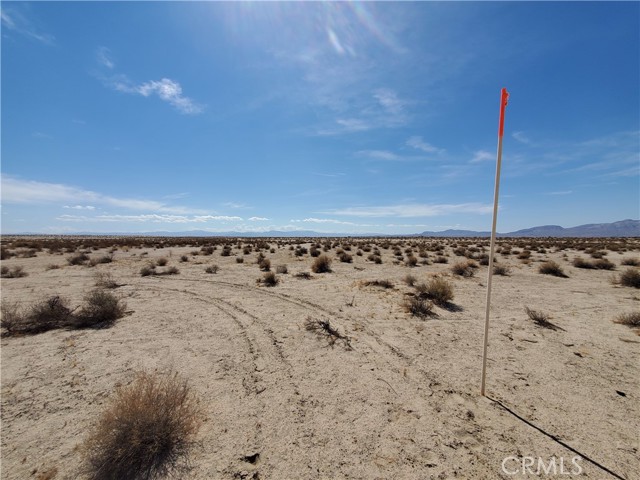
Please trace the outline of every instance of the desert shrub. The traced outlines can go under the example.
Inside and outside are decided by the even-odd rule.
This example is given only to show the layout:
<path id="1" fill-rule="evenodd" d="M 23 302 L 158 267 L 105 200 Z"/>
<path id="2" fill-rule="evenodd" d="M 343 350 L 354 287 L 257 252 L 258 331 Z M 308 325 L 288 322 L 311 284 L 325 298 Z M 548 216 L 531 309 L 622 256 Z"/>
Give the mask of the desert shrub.
<path id="1" fill-rule="evenodd" d="M 433 301 L 437 305 L 442 306 L 446 305 L 453 300 L 454 296 L 453 289 L 453 285 L 445 279 L 440 277 L 434 277 L 427 283 L 425 293 L 424 291 L 425 296 Z"/>
<path id="2" fill-rule="evenodd" d="M 308 280 L 314 277 L 308 272 L 300 272 L 294 275 L 295 279 L 296 278 Z"/>
<path id="3" fill-rule="evenodd" d="M 338 255 L 341 262 L 346 263 L 352 263 L 352 256 L 349 254 L 345 252 L 343 252 Z"/>
<path id="4" fill-rule="evenodd" d="M 411 296 L 406 298 L 403 304 L 405 310 L 415 316 L 422 317 L 427 317 L 433 315 L 433 303 L 427 300 L 420 296 Z"/>
<path id="5" fill-rule="evenodd" d="M 433 263 L 445 264 L 448 263 L 448 258 L 447 258 L 443 256 L 437 256 L 433 261 Z"/>
<path id="6" fill-rule="evenodd" d="M 147 265 L 143 267 L 142 267 L 140 271 L 140 275 L 143 277 L 153 275 L 157 274 L 156 273 L 155 266 L 151 265 Z"/>
<path id="7" fill-rule="evenodd" d="M 621 261 L 621 265 L 629 266 L 633 266 L 637 267 L 640 266 L 640 258 L 634 258 L 630 257 L 632 258 L 623 258 Z"/>
<path id="8" fill-rule="evenodd" d="M 408 255 L 405 260 L 405 264 L 409 267 L 415 267 L 417 264 L 418 260 L 415 256 L 411 255 Z"/>
<path id="9" fill-rule="evenodd" d="M 120 286 L 113 278 L 110 272 L 97 272 L 94 276 L 95 280 L 95 286 L 102 288 L 112 289 L 116 288 Z"/>
<path id="10" fill-rule="evenodd" d="M 596 259 L 593 263 L 596 269 L 605 270 L 614 270 L 616 267 L 614 263 L 609 260 L 605 258 L 599 258 L 601 259 Z"/>
<path id="11" fill-rule="evenodd" d="M 633 268 L 629 268 L 620 274 L 616 282 L 624 286 L 632 287 L 636 288 L 640 288 L 640 270 Z"/>
<path id="12" fill-rule="evenodd" d="M 259 263 L 259 266 L 260 270 L 267 272 L 269 272 L 271 268 L 271 264 L 270 260 L 266 258 L 262 258 Z"/>
<path id="13" fill-rule="evenodd" d="M 595 267 L 593 263 L 581 257 L 575 257 L 572 263 L 573 266 L 577 268 L 588 269 L 594 269 Z"/>
<path id="14" fill-rule="evenodd" d="M 183 254 L 180 258 L 180 262 L 188 262 L 189 260 L 188 256 L 184 255 Z"/>
<path id="15" fill-rule="evenodd" d="M 540 265 L 538 270 L 540 274 L 545 274 L 563 278 L 569 278 L 562 269 L 562 267 L 555 262 L 550 260 L 545 262 Z"/>
<path id="16" fill-rule="evenodd" d="M 464 262 L 459 262 L 451 266 L 451 270 L 454 274 L 459 275 L 465 277 L 471 277 L 476 273 L 470 261 L 462 261 Z"/>
<path id="17" fill-rule="evenodd" d="M 82 265 L 89 261 L 89 257 L 84 253 L 80 253 L 71 256 L 67 258 L 69 265 Z"/>
<path id="18" fill-rule="evenodd" d="M 317 247 L 313 246 L 309 249 L 309 253 L 311 257 L 315 257 L 314 258 L 319 256 L 321 252 L 320 251 Z"/>
<path id="19" fill-rule="evenodd" d="M 205 272 L 211 274 L 215 274 L 218 272 L 219 268 L 217 265 L 210 265 L 205 268 Z"/>
<path id="20" fill-rule="evenodd" d="M 72 321 L 72 325 L 77 328 L 103 328 L 112 325 L 117 319 L 122 317 L 125 313 L 126 305 L 111 293 L 104 290 L 96 289 L 89 293 L 85 298 L 85 303 Z"/>
<path id="21" fill-rule="evenodd" d="M 211 246 L 203 246 L 201 249 L 201 253 L 206 256 L 207 255 L 212 255 L 215 249 L 215 247 Z"/>
<path id="22" fill-rule="evenodd" d="M 55 269 L 59 269 L 60 267 L 59 265 L 55 264 L 48 264 L 46 268 L 47 271 Z"/>
<path id="23" fill-rule="evenodd" d="M 305 321 L 305 329 L 316 334 L 321 337 L 326 337 L 329 343 L 329 345 L 333 347 L 337 341 L 341 341 L 343 343 L 344 347 L 350 350 L 352 348 L 349 337 L 341 333 L 333 326 L 331 324 L 329 320 L 318 320 L 308 317 Z"/>
<path id="24" fill-rule="evenodd" d="M 176 374 L 164 375 L 139 372 L 130 385 L 118 388 L 82 446 L 85 467 L 91 478 L 98 480 L 116 479 L 133 480 L 163 477 L 179 470 L 182 462 L 186 460 L 189 449 L 200 426 L 202 413 L 197 398 L 187 382 Z"/>
<path id="25" fill-rule="evenodd" d="M 261 283 L 268 287 L 272 287 L 276 286 L 279 282 L 279 278 L 272 272 L 266 272 L 261 280 Z"/>
<path id="26" fill-rule="evenodd" d="M 1 326 L 6 329 L 8 334 L 36 334 L 59 328 L 63 328 L 69 325 L 69 320 L 72 314 L 72 310 L 68 306 L 68 301 L 60 296 L 54 296 L 30 306 L 26 311 L 22 311 L 17 304 L 2 302 L 2 315 Z"/>
<path id="27" fill-rule="evenodd" d="M 369 281 L 364 281 L 363 284 L 365 286 L 375 286 L 387 289 L 390 289 L 394 287 L 393 283 L 391 281 L 387 280 L 371 280 Z"/>
<path id="28" fill-rule="evenodd" d="M 506 276 L 510 275 L 510 269 L 508 266 L 504 265 L 494 265 L 493 268 L 493 273 L 496 275 Z"/>
<path id="29" fill-rule="evenodd" d="M 548 321 L 550 317 L 548 314 L 538 311 L 533 310 L 526 306 L 525 307 L 525 311 L 530 319 L 538 326 L 544 328 L 555 330 L 560 329 L 556 325 Z"/>
<path id="30" fill-rule="evenodd" d="M 635 311 L 637 312 L 633 312 L 621 314 L 613 321 L 616 323 L 626 325 L 633 328 L 640 328 L 640 311 Z"/>
<path id="31" fill-rule="evenodd" d="M 281 274 L 287 274 L 288 272 L 288 270 L 287 265 L 278 265 L 276 268 L 276 273 Z"/>
<path id="32" fill-rule="evenodd" d="M 178 274 L 180 273 L 179 269 L 175 266 L 170 266 L 165 270 L 159 273 L 159 275 L 173 275 Z"/>
<path id="33" fill-rule="evenodd" d="M 408 274 L 404 277 L 403 282 L 404 280 L 405 284 L 411 287 L 413 287 L 415 284 L 417 280 L 416 277 L 410 274 Z"/>
<path id="34" fill-rule="evenodd" d="M 230 246 L 226 245 L 225 245 L 222 250 L 221 252 L 221 256 L 230 256 L 232 251 Z"/>
<path id="35" fill-rule="evenodd" d="M 159 266 L 166 266 L 168 262 L 167 258 L 163 257 L 161 257 L 157 259 L 156 264 Z"/>
<path id="36" fill-rule="evenodd" d="M 236 263 L 240 264 L 244 263 L 244 258 L 242 257 L 236 257 Z"/>
<path id="37" fill-rule="evenodd" d="M 90 259 L 89 264 L 90 266 L 94 266 L 100 264 L 105 264 L 113 262 L 113 256 L 109 255 L 104 255 L 99 257 Z"/>
<path id="38" fill-rule="evenodd" d="M 0 278 L 21 278 L 29 275 L 24 271 L 22 266 L 15 266 L 11 269 L 6 266 L 2 266 L 0 269 Z"/>
<path id="39" fill-rule="evenodd" d="M 328 256 L 323 254 L 317 257 L 314 261 L 311 267 L 312 272 L 317 273 L 331 273 L 331 260 Z"/>

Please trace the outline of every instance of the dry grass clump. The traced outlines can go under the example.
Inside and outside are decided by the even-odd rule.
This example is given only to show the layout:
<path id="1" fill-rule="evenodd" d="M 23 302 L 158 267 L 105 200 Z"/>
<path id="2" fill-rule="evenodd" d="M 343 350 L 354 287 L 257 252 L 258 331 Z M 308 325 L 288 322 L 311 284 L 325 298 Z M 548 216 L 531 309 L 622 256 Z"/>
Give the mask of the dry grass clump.
<path id="1" fill-rule="evenodd" d="M 437 256 L 433 259 L 433 263 L 443 264 L 447 264 L 448 262 L 448 258 L 445 257 L 440 255 L 441 256 Z"/>
<path id="2" fill-rule="evenodd" d="M 110 326 L 119 318 L 125 315 L 126 304 L 109 292 L 97 289 L 89 293 L 85 298 L 85 304 L 80 308 L 79 312 L 72 317 L 69 326 L 77 328 L 105 328 Z"/>
<path id="3" fill-rule="evenodd" d="M 352 263 L 352 259 L 353 260 L 351 255 L 343 251 L 344 252 L 339 253 L 338 257 L 342 263 Z"/>
<path id="4" fill-rule="evenodd" d="M 326 255 L 322 254 L 315 259 L 311 267 L 312 272 L 317 273 L 331 273 L 331 259 Z"/>
<path id="5" fill-rule="evenodd" d="M 637 267 L 640 266 L 640 258 L 635 258 L 632 257 L 628 258 L 623 258 L 621 261 L 621 265 L 628 266 L 633 266 Z"/>
<path id="6" fill-rule="evenodd" d="M 259 266 L 260 270 L 267 272 L 269 272 L 271 268 L 271 264 L 270 260 L 266 258 L 263 258 L 259 260 Z"/>
<path id="7" fill-rule="evenodd" d="M 11 269 L 5 265 L 0 268 L 0 278 L 21 278 L 29 275 L 24 271 L 22 266 L 15 266 Z"/>
<path id="8" fill-rule="evenodd" d="M 392 282 L 388 280 L 368 280 L 370 281 L 365 281 L 361 284 L 364 286 L 373 286 L 380 287 L 386 289 L 390 289 L 394 288 L 394 286 Z"/>
<path id="9" fill-rule="evenodd" d="M 409 267 L 414 267 L 417 265 L 418 261 L 418 259 L 414 256 L 411 254 L 405 258 L 405 265 Z"/>
<path id="10" fill-rule="evenodd" d="M 614 284 L 618 284 L 629 287 L 640 288 L 640 270 L 635 268 L 628 268 L 617 277 L 613 276 L 612 281 Z"/>
<path id="11" fill-rule="evenodd" d="M 156 260 L 156 264 L 159 266 L 165 266 L 169 263 L 168 262 L 167 258 L 163 257 L 161 257 Z"/>
<path id="12" fill-rule="evenodd" d="M 540 265 L 538 271 L 542 274 L 546 274 L 558 277 L 564 278 L 568 278 L 568 274 L 567 276 L 562 269 L 562 267 L 555 262 L 550 260 L 545 262 Z"/>
<path id="13" fill-rule="evenodd" d="M 604 258 L 600 258 L 593 261 L 586 260 L 581 257 L 575 257 L 572 263 L 574 267 L 578 268 L 589 269 L 593 269 L 614 270 L 616 267 L 614 263 Z"/>
<path id="14" fill-rule="evenodd" d="M 309 280 L 313 278 L 311 274 L 308 272 L 300 272 L 294 275 L 295 279 L 296 278 L 302 279 Z"/>
<path id="15" fill-rule="evenodd" d="M 421 284 L 415 287 L 420 295 L 432 300 L 437 306 L 446 306 L 454 299 L 453 285 L 445 279 L 441 277 L 434 277 L 426 284 Z"/>
<path id="16" fill-rule="evenodd" d="M 71 256 L 67 258 L 69 265 L 82 265 L 89 261 L 90 260 L 89 256 L 84 253 L 80 253 Z"/>
<path id="17" fill-rule="evenodd" d="M 276 273 L 281 274 L 286 274 L 288 273 L 288 269 L 287 265 L 278 265 L 276 268 Z"/>
<path id="18" fill-rule="evenodd" d="M 417 280 L 418 279 L 414 276 L 410 274 L 408 274 L 404 277 L 403 282 L 404 280 L 405 284 L 412 288 L 415 284 Z"/>
<path id="19" fill-rule="evenodd" d="M 150 264 L 145 266 L 141 268 L 140 273 L 141 276 L 143 277 L 152 275 L 156 275 L 155 265 Z"/>
<path id="20" fill-rule="evenodd" d="M 205 272 L 211 274 L 215 274 L 218 272 L 219 268 L 217 265 L 210 265 L 205 268 Z"/>
<path id="21" fill-rule="evenodd" d="M 508 266 L 504 265 L 494 265 L 493 268 L 493 274 L 498 275 L 505 276 L 509 276 L 511 272 L 510 268 Z"/>
<path id="22" fill-rule="evenodd" d="M 476 263 L 469 261 L 462 261 L 464 262 L 459 262 L 455 264 L 451 267 L 451 270 L 454 274 L 462 276 L 467 278 L 472 277 L 475 273 L 475 268 L 477 268 Z"/>
<path id="23" fill-rule="evenodd" d="M 103 255 L 103 256 L 95 258 L 90 259 L 89 264 L 91 267 L 95 266 L 99 264 L 105 264 L 112 263 L 113 261 L 113 256 L 111 255 Z"/>
<path id="24" fill-rule="evenodd" d="M 548 321 L 550 317 L 548 314 L 530 309 L 529 307 L 525 306 L 525 311 L 531 320 L 533 320 L 536 325 L 540 327 L 550 329 L 555 331 L 561 328 Z"/>
<path id="25" fill-rule="evenodd" d="M 110 272 L 96 272 L 94 276 L 95 280 L 95 286 L 101 288 L 114 289 L 122 286 L 116 282 L 113 278 Z"/>
<path id="26" fill-rule="evenodd" d="M 280 281 L 278 277 L 272 272 L 269 272 L 265 273 L 262 279 L 258 279 L 258 282 L 263 284 L 268 287 L 275 287 L 279 282 Z"/>
<path id="27" fill-rule="evenodd" d="M 69 308 L 67 299 L 57 296 L 54 296 L 30 306 L 26 312 L 22 311 L 18 305 L 14 303 L 3 302 L 1 308 L 2 317 L 0 321 L 0 326 L 5 329 L 8 335 L 23 334 L 36 334 L 59 328 L 63 328 L 69 326 L 71 316 L 73 311 Z"/>
<path id="28" fill-rule="evenodd" d="M 315 333 L 321 337 L 326 337 L 331 347 L 333 347 L 337 341 L 341 341 L 346 349 L 351 350 L 351 341 L 350 337 L 340 333 L 336 328 L 332 326 L 329 320 L 318 320 L 308 317 L 305 321 L 305 329 Z"/>
<path id="29" fill-rule="evenodd" d="M 632 328 L 640 328 L 640 310 L 635 312 L 625 313 L 620 315 L 614 319 L 614 322 L 628 326 Z"/>
<path id="30" fill-rule="evenodd" d="M 130 385 L 118 388 L 82 446 L 86 470 L 90 477 L 97 480 L 119 479 L 130 480 L 157 478 L 176 473 L 186 462 L 188 451 L 201 424 L 202 412 L 196 396 L 187 382 L 174 373 L 164 376 L 140 372 Z"/>
<path id="31" fill-rule="evenodd" d="M 425 318 L 434 315 L 433 308 L 433 303 L 425 299 L 421 296 L 411 296 L 406 298 L 403 304 L 406 311 L 410 313 L 414 316 Z"/>

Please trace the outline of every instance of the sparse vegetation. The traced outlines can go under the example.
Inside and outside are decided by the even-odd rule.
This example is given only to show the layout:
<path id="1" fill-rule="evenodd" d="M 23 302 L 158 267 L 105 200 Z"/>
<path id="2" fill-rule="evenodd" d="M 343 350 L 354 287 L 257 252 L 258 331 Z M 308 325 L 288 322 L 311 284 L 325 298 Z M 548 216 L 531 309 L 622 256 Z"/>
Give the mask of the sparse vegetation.
<path id="1" fill-rule="evenodd" d="M 0 278 L 20 278 L 24 277 L 28 275 L 24 270 L 22 266 L 14 266 L 13 269 L 3 265 L 0 269 Z"/>
<path id="2" fill-rule="evenodd" d="M 459 275 L 467 278 L 472 277 L 475 273 L 474 263 L 470 261 L 462 261 L 464 262 L 459 262 L 455 264 L 451 267 L 451 271 L 456 275 Z"/>
<path id="3" fill-rule="evenodd" d="M 95 286 L 101 288 L 114 289 L 120 286 L 113 278 L 110 272 L 96 272 L 94 276 L 95 280 Z"/>
<path id="4" fill-rule="evenodd" d="M 640 269 L 632 268 L 628 268 L 617 277 L 612 278 L 612 283 L 635 288 L 640 288 Z"/>
<path id="5" fill-rule="evenodd" d="M 331 273 L 331 259 L 326 255 L 322 254 L 315 259 L 311 267 L 312 273 Z"/>
<path id="6" fill-rule="evenodd" d="M 329 345 L 333 347 L 337 341 L 341 341 L 346 349 L 351 350 L 351 345 L 349 337 L 339 332 L 336 328 L 332 326 L 329 320 L 318 320 L 307 317 L 305 324 L 305 329 L 315 333 L 319 336 L 327 338 Z"/>
<path id="7" fill-rule="evenodd" d="M 525 307 L 525 311 L 530 319 L 534 322 L 536 326 L 549 329 L 554 330 L 554 331 L 560 329 L 559 327 L 549 321 L 550 316 L 548 314 L 538 311 L 533 310 L 526 306 Z"/>
<path id="8" fill-rule="evenodd" d="M 371 280 L 369 281 L 365 281 L 361 284 L 364 286 L 373 286 L 380 287 L 386 289 L 392 289 L 394 286 L 392 282 L 388 280 Z"/>
<path id="9" fill-rule="evenodd" d="M 418 296 L 410 296 L 406 298 L 403 305 L 406 311 L 410 313 L 414 316 L 425 318 L 434 315 L 433 308 L 433 303 L 425 299 L 421 296 L 417 295 Z"/>
<path id="10" fill-rule="evenodd" d="M 261 280 L 259 280 L 261 283 L 268 287 L 275 287 L 279 282 L 280 281 L 278 277 L 272 272 L 266 272 Z"/>
<path id="11" fill-rule="evenodd" d="M 494 264 L 493 268 L 493 272 L 495 275 L 508 276 L 510 275 L 511 271 L 509 267 L 505 265 L 499 264 L 501 265 L 495 264 Z"/>
<path id="12" fill-rule="evenodd" d="M 287 274 L 288 272 L 288 270 L 287 265 L 278 265 L 276 268 L 276 273 L 281 274 Z"/>
<path id="13" fill-rule="evenodd" d="M 420 294 L 425 296 L 439 306 L 445 306 L 451 302 L 454 298 L 453 285 L 445 279 L 441 277 L 434 277 L 421 289 Z"/>
<path id="14" fill-rule="evenodd" d="M 640 258 L 629 257 L 627 258 L 623 258 L 621 261 L 621 265 L 628 266 L 632 266 L 639 267 L 640 265 Z"/>
<path id="15" fill-rule="evenodd" d="M 561 266 L 555 262 L 550 260 L 541 264 L 538 269 L 539 273 L 544 274 L 550 275 L 563 278 L 568 278 L 568 275 L 565 274 Z"/>
<path id="16" fill-rule="evenodd" d="M 404 280 L 405 284 L 412 288 L 415 284 L 417 280 L 418 279 L 414 276 L 410 274 L 408 274 L 404 277 L 403 282 Z"/>
<path id="17" fill-rule="evenodd" d="M 117 319 L 122 317 L 125 313 L 126 305 L 111 293 L 104 290 L 96 289 L 89 293 L 85 298 L 85 303 L 80 309 L 78 313 L 71 318 L 70 325 L 76 328 L 104 328 L 112 325 Z"/>
<path id="18" fill-rule="evenodd" d="M 89 261 L 89 257 L 84 253 L 80 253 L 71 256 L 67 258 L 69 265 L 82 265 Z"/>
<path id="19" fill-rule="evenodd" d="M 140 372 L 130 385 L 117 388 L 109 404 L 96 423 L 82 447 L 86 470 L 90 477 L 97 480 L 119 479 L 130 480 L 157 478 L 176 473 L 183 465 L 202 421 L 202 412 L 197 398 L 187 382 L 175 374 L 163 375 Z"/>
<path id="20" fill-rule="evenodd" d="M 205 272 L 209 274 L 215 274 L 218 272 L 219 268 L 217 265 L 210 265 L 205 268 Z"/>
<path id="21" fill-rule="evenodd" d="M 295 273 L 294 277 L 301 279 L 309 280 L 313 278 L 311 274 L 308 272 L 300 272 L 296 274 Z"/>
<path id="22" fill-rule="evenodd" d="M 640 329 L 640 311 L 632 312 L 621 314 L 614 319 L 614 322 L 628 326 L 636 329 Z"/>

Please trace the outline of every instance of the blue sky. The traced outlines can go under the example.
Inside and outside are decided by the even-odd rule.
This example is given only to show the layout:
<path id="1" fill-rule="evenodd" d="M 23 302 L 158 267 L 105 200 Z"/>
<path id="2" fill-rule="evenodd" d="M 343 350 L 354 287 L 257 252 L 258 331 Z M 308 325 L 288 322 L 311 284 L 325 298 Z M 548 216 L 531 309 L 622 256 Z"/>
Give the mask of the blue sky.
<path id="1" fill-rule="evenodd" d="M 2 2 L 2 232 L 97 232 L 313 230 L 323 232 L 413 233 L 451 228 L 490 230 L 500 88 L 507 87 L 511 95 L 506 117 L 498 231 L 505 232 L 542 224 L 571 226 L 640 217 L 640 2 L 357 3 L 284 3 L 88 2 L 38 3 Z"/>

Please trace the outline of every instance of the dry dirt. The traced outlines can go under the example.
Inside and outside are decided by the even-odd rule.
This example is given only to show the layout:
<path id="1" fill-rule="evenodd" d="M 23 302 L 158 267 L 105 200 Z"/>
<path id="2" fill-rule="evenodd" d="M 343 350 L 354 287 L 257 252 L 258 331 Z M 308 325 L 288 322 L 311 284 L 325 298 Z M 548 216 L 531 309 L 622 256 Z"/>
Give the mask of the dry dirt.
<path id="1" fill-rule="evenodd" d="M 308 280 L 293 276 L 308 271 L 314 259 L 271 241 L 275 253 L 263 251 L 274 267 L 287 264 L 288 274 L 279 274 L 280 284 L 271 288 L 255 283 L 261 276 L 255 250 L 246 256 L 234 245 L 231 256 L 191 255 L 192 247 L 118 249 L 111 264 L 68 266 L 65 255 L 41 252 L 34 258 L 9 258 L 2 265 L 22 265 L 29 276 L 2 280 L 2 300 L 28 304 L 54 294 L 65 296 L 75 306 L 94 285 L 96 272 L 110 272 L 122 286 L 112 291 L 126 302 L 128 314 L 107 330 L 52 331 L 32 336 L 4 336 L 1 341 L 2 479 L 45 478 L 49 470 L 56 479 L 82 478 L 79 448 L 117 385 L 130 383 L 137 370 L 177 371 L 189 380 L 207 414 L 190 457 L 190 467 L 179 476 L 190 479 L 330 479 L 526 478 L 521 473 L 507 474 L 500 467 L 507 456 L 507 470 L 516 472 L 523 457 L 541 457 L 547 465 L 556 458 L 558 478 L 640 479 L 639 443 L 640 421 L 640 337 L 634 330 L 612 321 L 618 314 L 639 310 L 640 290 L 611 284 L 611 271 L 575 269 L 570 263 L 579 251 L 533 253 L 529 264 L 497 254 L 498 263 L 511 266 L 511 276 L 494 276 L 486 398 L 479 395 L 487 267 L 480 266 L 471 279 L 452 275 L 450 266 L 461 259 L 446 249 L 450 263 L 410 266 L 395 262 L 391 249 L 381 249 L 383 264 L 375 264 L 352 249 L 353 263 L 341 263 L 332 248 L 332 273 L 315 274 Z M 439 273 L 454 284 L 454 307 L 435 308 L 436 316 L 424 319 L 411 316 L 401 304 L 414 290 L 402 281 L 410 273 L 422 282 Z M 306 319 L 327 320 L 351 340 L 351 350 L 339 341 L 333 345 L 304 328 Z M 176 275 L 140 277 L 139 270 L 151 260 L 164 256 L 181 271 Z M 561 330 L 553 331 L 535 326 L 523 311 L 525 306 L 547 313 Z M 570 277 L 560 278 L 537 273 L 541 260 L 555 259 Z M 638 250 L 622 254 L 610 251 L 606 257 L 619 267 L 622 257 L 638 257 Z M 579 458 L 580 476 L 571 462 L 577 452 L 611 470 L 618 478 L 584 458 Z M 393 289 L 362 285 L 366 280 L 390 280 Z M 217 274 L 205 274 L 206 265 L 219 265 Z M 104 255 L 106 250 L 90 252 L 92 257 Z"/>

